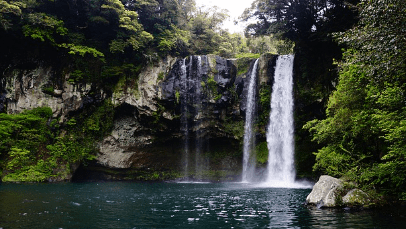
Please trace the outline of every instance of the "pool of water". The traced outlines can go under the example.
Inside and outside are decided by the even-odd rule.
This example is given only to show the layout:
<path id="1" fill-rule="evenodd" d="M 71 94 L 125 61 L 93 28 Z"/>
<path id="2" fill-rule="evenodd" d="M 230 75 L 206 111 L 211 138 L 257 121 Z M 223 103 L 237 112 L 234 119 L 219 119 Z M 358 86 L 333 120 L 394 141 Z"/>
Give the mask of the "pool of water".
<path id="1" fill-rule="evenodd" d="M 154 228 L 306 228 L 404 228 L 406 224 L 405 218 L 400 214 L 396 214 L 380 211 L 367 211 L 357 212 L 311 208 L 304 206 L 305 197 L 310 193 L 311 189 L 293 189 L 258 187 L 254 185 L 237 183 L 224 183 L 220 184 L 206 183 L 141 183 L 119 182 L 106 182 L 104 183 L 71 183 L 49 184 L 0 184 L 0 228 Z"/>

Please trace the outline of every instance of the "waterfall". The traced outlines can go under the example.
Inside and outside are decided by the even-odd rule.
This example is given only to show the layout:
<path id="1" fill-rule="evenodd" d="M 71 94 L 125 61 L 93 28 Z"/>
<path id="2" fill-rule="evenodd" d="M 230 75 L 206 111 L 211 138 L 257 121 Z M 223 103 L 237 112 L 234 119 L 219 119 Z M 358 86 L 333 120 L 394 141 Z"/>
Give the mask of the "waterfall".
<path id="1" fill-rule="evenodd" d="M 195 76 L 196 76 L 194 83 L 194 95 L 195 117 L 195 121 L 194 123 L 196 128 L 195 143 L 195 174 L 196 172 L 195 178 L 199 180 L 201 180 L 203 175 L 202 172 L 204 167 L 204 163 L 201 152 L 202 146 L 201 132 L 200 128 L 201 122 L 202 103 L 201 94 L 201 74 L 202 76 L 201 56 L 197 56 L 197 63 Z M 192 68 L 192 61 L 191 63 L 191 70 Z"/>
<path id="2" fill-rule="evenodd" d="M 182 62 L 180 75 L 181 83 L 182 81 L 181 88 L 180 98 L 181 112 L 181 116 L 180 120 L 181 124 L 181 131 L 183 132 L 184 138 L 184 142 L 182 158 L 183 170 L 184 176 L 186 179 L 189 175 L 189 134 L 188 115 L 189 111 L 188 110 L 188 83 L 185 59 L 183 59 Z"/>
<path id="3" fill-rule="evenodd" d="M 246 112 L 244 131 L 244 135 L 243 158 L 243 163 L 242 182 L 247 182 L 251 180 L 254 172 L 255 166 L 255 159 L 253 153 L 255 146 L 255 139 L 253 129 L 252 131 L 253 126 L 253 122 L 255 111 L 256 84 L 256 77 L 257 73 L 258 59 L 254 62 L 254 66 L 251 72 L 247 95 Z"/>
<path id="4" fill-rule="evenodd" d="M 191 56 L 187 65 L 186 58 L 182 60 L 180 69 L 181 89 L 180 98 L 181 112 L 181 116 L 180 120 L 181 124 L 181 131 L 184 137 L 182 161 L 183 167 L 183 175 L 187 181 L 192 174 L 196 180 L 202 180 L 203 172 L 205 166 L 202 154 L 202 141 L 201 136 L 202 134 L 200 129 L 202 114 L 202 97 L 201 81 L 202 75 L 201 56 Z M 195 131 L 195 141 L 190 142 L 193 137 L 190 133 L 191 130 Z M 194 160 L 194 167 L 193 164 L 193 158 Z"/>
<path id="5" fill-rule="evenodd" d="M 295 176 L 294 163 L 294 144 L 293 109 L 293 97 L 292 93 L 293 81 L 292 77 L 293 73 L 293 65 L 294 55 L 285 55 L 283 56 L 279 56 L 276 63 L 274 79 L 274 83 L 272 88 L 270 120 L 267 132 L 267 143 L 269 152 L 268 161 L 268 175 L 266 183 L 271 186 L 278 187 L 291 187 L 294 183 Z"/>

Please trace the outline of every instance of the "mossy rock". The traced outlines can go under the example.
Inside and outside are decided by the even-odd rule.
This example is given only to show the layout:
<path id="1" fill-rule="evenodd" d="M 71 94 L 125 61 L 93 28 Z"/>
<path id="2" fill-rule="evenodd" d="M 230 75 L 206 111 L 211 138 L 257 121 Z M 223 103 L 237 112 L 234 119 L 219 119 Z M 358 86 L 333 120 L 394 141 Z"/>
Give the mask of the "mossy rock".
<path id="1" fill-rule="evenodd" d="M 237 59 L 237 76 L 240 76 L 247 73 L 250 67 L 252 61 L 256 59 L 254 59 L 249 57 L 245 57 Z"/>
<path id="2" fill-rule="evenodd" d="M 268 156 L 269 152 L 267 144 L 267 142 L 266 141 L 258 143 L 256 147 L 255 147 L 257 158 L 257 163 L 261 164 L 262 165 L 266 165 L 268 161 Z"/>
<path id="3" fill-rule="evenodd" d="M 368 206 L 370 202 L 371 202 L 369 197 L 366 193 L 361 190 L 357 189 L 351 189 L 342 199 L 342 201 L 344 205 L 352 207 L 353 206 L 360 206 L 364 207 Z"/>

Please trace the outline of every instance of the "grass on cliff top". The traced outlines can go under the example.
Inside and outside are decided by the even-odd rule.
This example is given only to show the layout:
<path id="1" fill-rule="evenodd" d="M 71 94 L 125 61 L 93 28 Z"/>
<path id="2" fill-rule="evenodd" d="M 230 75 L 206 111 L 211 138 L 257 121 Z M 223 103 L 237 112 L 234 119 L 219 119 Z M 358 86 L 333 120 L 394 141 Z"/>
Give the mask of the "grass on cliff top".
<path id="1" fill-rule="evenodd" d="M 261 55 L 262 54 L 256 53 L 238 53 L 240 54 L 236 54 L 236 57 L 237 59 L 244 58 L 258 59 Z"/>
<path id="2" fill-rule="evenodd" d="M 258 59 L 261 55 L 262 54 L 246 53 L 236 54 L 237 60 L 237 76 L 247 73 L 251 64 L 251 63 L 254 59 Z"/>

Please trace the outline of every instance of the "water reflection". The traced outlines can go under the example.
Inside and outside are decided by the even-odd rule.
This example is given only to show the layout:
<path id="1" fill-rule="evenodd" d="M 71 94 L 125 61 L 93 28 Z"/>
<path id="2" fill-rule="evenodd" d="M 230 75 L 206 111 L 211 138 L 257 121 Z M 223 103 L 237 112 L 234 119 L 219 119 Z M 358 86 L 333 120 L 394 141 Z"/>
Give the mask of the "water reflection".
<path id="1" fill-rule="evenodd" d="M 404 225 L 403 217 L 385 217 L 382 213 L 368 212 L 349 212 L 305 207 L 303 203 L 310 190 L 306 189 L 285 189 L 253 187 L 247 184 L 220 184 L 128 183 L 113 182 L 109 183 L 53 184 L 26 185 L 6 184 L 0 185 L 0 228 L 202 228 L 206 229 L 211 228 L 395 228 L 399 225 Z"/>
<path id="2" fill-rule="evenodd" d="M 314 227 L 321 228 L 405 228 L 406 219 L 399 212 L 395 212 L 394 209 L 381 209 L 357 211 L 355 210 L 331 209 L 318 209 L 313 207 L 308 209 L 309 215 L 306 216 L 306 223 Z"/>

